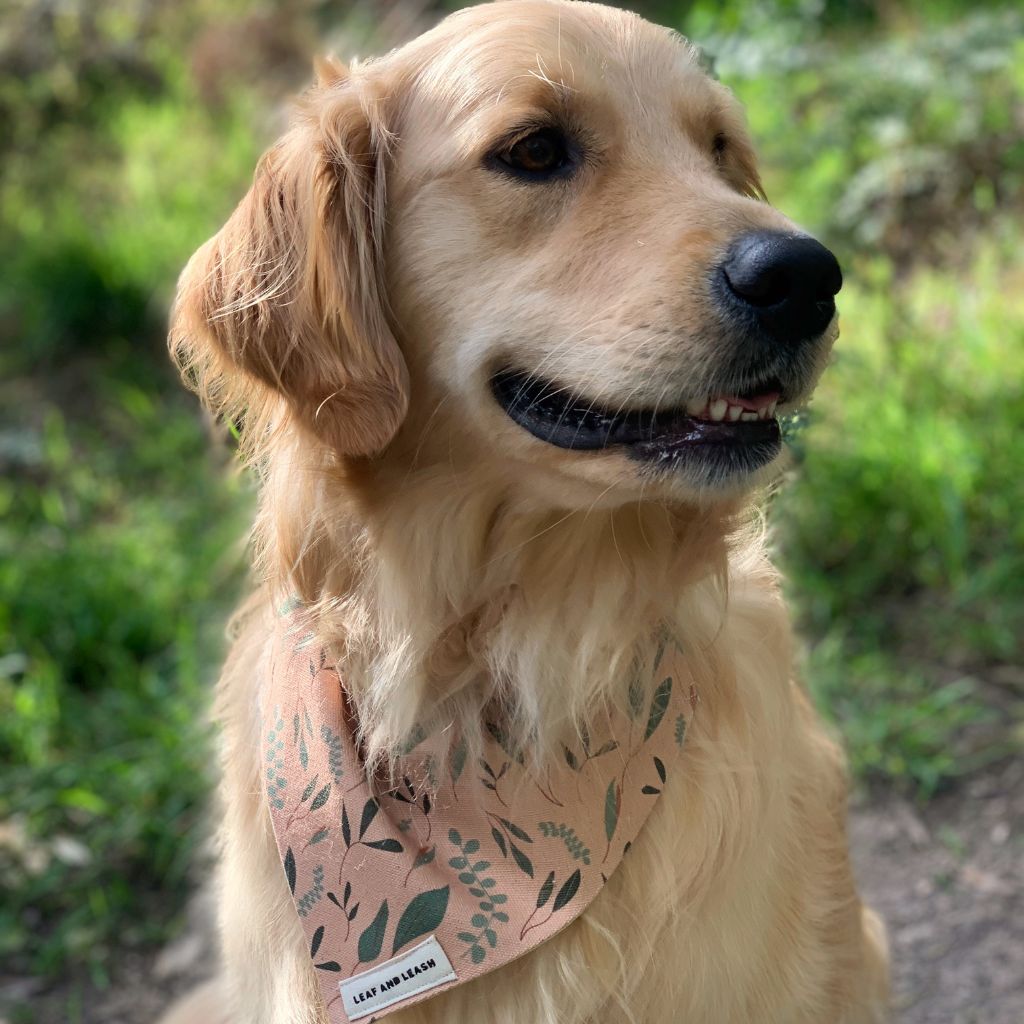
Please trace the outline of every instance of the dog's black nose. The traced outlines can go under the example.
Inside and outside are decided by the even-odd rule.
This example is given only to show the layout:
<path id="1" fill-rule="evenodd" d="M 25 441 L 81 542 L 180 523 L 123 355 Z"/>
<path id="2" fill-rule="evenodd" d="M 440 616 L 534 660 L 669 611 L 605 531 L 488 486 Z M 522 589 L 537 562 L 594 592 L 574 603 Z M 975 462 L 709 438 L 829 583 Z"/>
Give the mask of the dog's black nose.
<path id="1" fill-rule="evenodd" d="M 834 297 L 842 286 L 842 274 L 835 256 L 822 244 L 808 236 L 769 231 L 747 233 L 735 241 L 721 267 L 725 285 L 724 297 L 733 312 L 754 323 L 773 340 L 782 343 L 796 343 L 817 336 L 827 327 L 835 312 Z"/>

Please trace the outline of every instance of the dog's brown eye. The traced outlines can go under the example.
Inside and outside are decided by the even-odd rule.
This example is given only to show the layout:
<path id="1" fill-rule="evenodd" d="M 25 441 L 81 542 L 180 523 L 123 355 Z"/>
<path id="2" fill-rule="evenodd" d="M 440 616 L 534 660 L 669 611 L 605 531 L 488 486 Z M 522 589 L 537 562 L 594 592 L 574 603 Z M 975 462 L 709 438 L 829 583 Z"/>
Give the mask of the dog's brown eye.
<path id="1" fill-rule="evenodd" d="M 712 152 L 716 163 L 721 164 L 724 160 L 728 144 L 728 138 L 722 133 L 717 133 L 714 138 L 712 144 Z"/>
<path id="2" fill-rule="evenodd" d="M 505 150 L 498 153 L 496 159 L 503 168 L 529 180 L 541 180 L 567 173 L 574 165 L 574 158 L 569 142 L 563 133 L 553 128 L 544 128 L 536 131 L 518 140 Z"/>

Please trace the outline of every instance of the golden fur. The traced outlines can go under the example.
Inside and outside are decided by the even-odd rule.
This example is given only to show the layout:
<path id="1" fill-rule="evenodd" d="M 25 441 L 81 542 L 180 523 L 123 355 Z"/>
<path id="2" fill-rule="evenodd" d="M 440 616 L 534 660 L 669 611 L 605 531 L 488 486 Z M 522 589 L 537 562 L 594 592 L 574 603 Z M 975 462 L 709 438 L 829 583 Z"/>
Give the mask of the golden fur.
<path id="1" fill-rule="evenodd" d="M 727 352 L 699 281 L 738 232 L 792 226 L 763 200 L 751 148 L 734 99 L 701 70 L 692 49 L 675 35 L 619 10 L 560 0 L 508 0 L 465 10 L 393 54 L 349 68 L 324 62 L 288 133 L 261 161 L 252 189 L 221 232 L 198 252 L 182 275 L 170 345 L 187 378 L 217 413 L 242 425 L 242 448 L 262 481 L 255 541 L 261 585 L 236 618 L 236 640 L 219 686 L 217 713 L 223 727 L 222 974 L 167 1020 L 305 1024 L 325 1021 L 312 965 L 289 897 L 259 783 L 258 700 L 275 600 L 297 591 L 317 617 L 354 699 L 368 756 L 386 763 L 419 721 L 476 731 L 483 707 L 497 698 L 538 759 L 617 689 L 658 622 L 672 622 L 691 662 L 701 702 L 677 771 L 627 859 L 577 923 L 509 967 L 393 1015 L 395 1024 L 474 1021 L 507 1024 L 706 1024 L 871 1022 L 884 1019 L 886 964 L 882 928 L 856 897 L 845 844 L 845 778 L 840 756 L 793 678 L 789 626 L 748 495 L 771 478 L 769 470 L 717 486 L 683 473 L 648 476 L 615 450 L 582 453 L 544 445 L 513 424 L 491 398 L 486 381 L 502 356 L 573 385 L 596 401 L 650 406 L 706 392 Z M 518 187 L 483 166 L 496 137 L 543 111 L 571 121 L 587 137 L 594 159 L 576 183 Z M 825 363 L 834 325 L 804 367 L 805 398 Z M 716 159 L 714 137 L 729 140 Z"/>

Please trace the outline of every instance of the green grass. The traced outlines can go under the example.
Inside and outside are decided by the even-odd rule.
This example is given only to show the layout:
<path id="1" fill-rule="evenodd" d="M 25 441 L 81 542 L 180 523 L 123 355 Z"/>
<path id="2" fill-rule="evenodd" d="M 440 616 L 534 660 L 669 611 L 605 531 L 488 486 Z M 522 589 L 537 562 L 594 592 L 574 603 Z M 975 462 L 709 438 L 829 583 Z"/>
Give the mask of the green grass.
<path id="1" fill-rule="evenodd" d="M 958 755 L 958 743 L 971 736 L 970 725 L 1002 717 L 1008 735 L 1015 715 L 989 710 L 979 684 L 991 666 L 1015 661 L 1024 627 L 1024 479 L 1018 441 L 1024 430 L 1024 297 L 1018 284 L 1024 275 L 1020 246 L 992 243 L 962 272 L 922 269 L 897 288 L 883 271 L 847 287 L 841 297 L 843 329 L 836 355 L 811 408 L 810 426 L 795 438 L 799 470 L 774 503 L 773 516 L 792 595 L 812 644 L 807 673 L 823 707 L 841 723 L 856 770 L 869 778 L 903 780 L 927 795 L 970 763 Z"/>
<path id="2" fill-rule="evenodd" d="M 0 186 L 0 668 L 0 755 L 6 783 L 0 792 L 0 960 L 12 969 L 48 977 L 89 975 L 101 983 L 118 950 L 164 939 L 184 904 L 208 786 L 211 751 L 205 720 L 208 693 L 222 654 L 221 636 L 243 571 L 248 482 L 227 473 L 228 457 L 215 458 L 205 424 L 168 365 L 163 339 L 167 306 L 178 270 L 242 195 L 260 149 L 254 96 L 232 93 L 216 108 L 203 104 L 173 47 L 120 37 L 126 23 L 108 18 L 89 42 L 70 45 L 80 12 L 61 21 L 54 39 L 37 39 L 45 59 L 35 74 L 12 73 L 0 58 L 0 117 L 19 144 L 2 153 L 5 170 Z M 94 73 L 109 58 L 102 82 Z"/>
<path id="3" fill-rule="evenodd" d="M 801 581 L 811 593 L 812 622 L 819 628 L 882 599 L 928 595 L 935 601 L 936 655 L 964 643 L 982 655 L 1005 659 L 1014 656 L 1024 600 L 1024 520 L 1019 516 L 1022 488 L 1018 442 L 1024 427 L 1024 297 L 1019 286 L 1024 269 L 1018 244 L 989 247 L 965 273 L 922 270 L 896 291 L 884 276 L 875 283 L 849 285 L 841 297 L 842 330 L 834 366 L 828 373 L 814 403 L 813 429 L 803 436 L 802 477 L 788 508 L 787 551 L 796 564 L 822 567 Z M 947 631 L 946 611 L 967 617 L 957 630 Z"/>
<path id="4" fill-rule="evenodd" d="M 220 654 L 225 617 L 243 565 L 244 487 L 212 460 L 203 427 L 184 401 L 162 397 L 111 370 L 95 388 L 96 418 L 66 417 L 54 406 L 39 408 L 38 431 L 24 431 L 18 481 L 0 484 L 0 760 L 6 764 L 0 811 L 9 835 L 0 846 L 0 870 L 9 884 L 0 912 L 0 960 L 52 975 L 70 963 L 88 967 L 100 978 L 114 950 L 160 938 L 181 908 L 208 780 L 209 744 L 203 717 L 207 688 Z"/>

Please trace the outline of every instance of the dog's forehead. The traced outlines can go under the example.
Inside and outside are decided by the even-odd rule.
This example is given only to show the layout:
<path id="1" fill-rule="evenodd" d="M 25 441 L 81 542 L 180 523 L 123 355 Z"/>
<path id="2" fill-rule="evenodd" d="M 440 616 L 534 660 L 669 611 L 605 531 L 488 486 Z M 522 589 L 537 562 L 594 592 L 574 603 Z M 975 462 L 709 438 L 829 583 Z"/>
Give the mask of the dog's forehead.
<path id="1" fill-rule="evenodd" d="M 605 108 L 616 120 L 641 132 L 645 125 L 679 124 L 684 127 L 705 123 L 723 104 L 723 93 L 701 68 L 696 49 L 679 35 L 628 12 L 589 3 L 566 3 L 559 0 L 508 0 L 460 11 L 401 53 L 409 73 L 408 125 L 425 133 L 446 127 L 465 143 L 503 122 L 510 124 L 546 108 Z"/>

